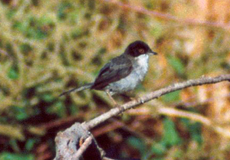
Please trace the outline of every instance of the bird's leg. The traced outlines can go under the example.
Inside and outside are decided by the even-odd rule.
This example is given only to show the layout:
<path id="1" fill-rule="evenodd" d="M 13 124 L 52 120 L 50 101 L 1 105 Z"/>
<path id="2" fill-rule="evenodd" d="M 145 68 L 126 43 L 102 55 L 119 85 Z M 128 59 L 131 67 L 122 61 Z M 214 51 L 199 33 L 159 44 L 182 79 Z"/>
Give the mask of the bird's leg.
<path id="1" fill-rule="evenodd" d="M 109 98 L 115 106 L 119 106 L 117 102 L 114 100 L 112 96 L 108 90 L 106 90 L 106 94 L 107 94 Z"/>
<path id="2" fill-rule="evenodd" d="M 133 97 L 130 97 L 131 100 L 135 100 L 138 104 L 140 101 L 140 104 L 143 104 L 144 102 L 143 98 L 142 100 L 141 97 L 137 96 Z"/>
<path id="3" fill-rule="evenodd" d="M 130 91 L 128 92 L 126 92 L 122 94 L 123 96 L 129 100 L 136 100 L 136 98 L 138 98 L 134 92 Z"/>

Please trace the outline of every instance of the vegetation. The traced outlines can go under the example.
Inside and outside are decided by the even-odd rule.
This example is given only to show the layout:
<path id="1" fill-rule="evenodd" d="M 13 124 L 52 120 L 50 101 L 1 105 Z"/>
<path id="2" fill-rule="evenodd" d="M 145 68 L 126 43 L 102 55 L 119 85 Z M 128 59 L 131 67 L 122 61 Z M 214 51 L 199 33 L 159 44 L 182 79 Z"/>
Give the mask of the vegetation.
<path id="1" fill-rule="evenodd" d="M 230 12 L 228 8 L 230 1 L 208 1 L 204 0 L 196 1 L 142 0 L 144 1 L 133 0 L 129 2 L 100 0 L 64 0 L 47 1 L 11 0 L 0 0 L 0 7 L 0 147 L 0 160 L 35 160 L 44 160 L 53 159 L 55 152 L 54 139 L 58 131 L 67 128 L 76 121 L 81 122 L 88 120 L 108 110 L 113 106 L 104 92 L 96 91 L 84 91 L 59 98 L 58 95 L 65 90 L 93 81 L 102 66 L 112 58 L 121 54 L 129 43 L 139 39 L 147 42 L 158 55 L 150 58 L 151 64 L 144 82 L 136 89 L 136 95 L 141 95 L 179 81 L 197 78 L 201 76 L 214 76 L 230 72 L 230 51 L 229 18 Z M 201 86 L 171 93 L 131 111 L 96 128 L 92 131 L 97 139 L 100 146 L 107 151 L 108 157 L 119 158 L 115 156 L 156 160 L 171 159 L 184 159 L 199 160 L 203 159 L 222 160 L 228 159 L 230 151 L 230 108 L 230 84 L 226 82 L 213 85 Z M 115 98 L 120 104 L 128 101 L 126 97 L 116 96 Z"/>

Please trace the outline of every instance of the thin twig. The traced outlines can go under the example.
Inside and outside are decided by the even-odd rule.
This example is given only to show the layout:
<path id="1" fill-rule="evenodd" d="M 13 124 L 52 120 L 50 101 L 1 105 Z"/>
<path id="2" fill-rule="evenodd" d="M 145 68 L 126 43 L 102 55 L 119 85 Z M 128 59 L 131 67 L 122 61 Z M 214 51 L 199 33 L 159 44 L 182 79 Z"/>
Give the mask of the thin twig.
<path id="1" fill-rule="evenodd" d="M 103 160 L 114 160 L 116 159 L 107 158 L 109 157 L 104 157 Z"/>
<path id="2" fill-rule="evenodd" d="M 211 120 L 203 116 L 196 113 L 191 113 L 183 111 L 181 111 L 177 109 L 165 107 L 159 107 L 158 109 L 159 113 L 169 116 L 175 116 L 187 118 L 194 121 L 202 123 L 202 124 L 207 126 L 211 128 L 222 136 L 227 137 L 225 138 L 230 138 L 230 131 L 227 129 L 223 127 L 219 124 L 215 123 Z"/>
<path id="3" fill-rule="evenodd" d="M 121 2 L 114 0 L 101 0 L 108 3 L 114 4 L 124 9 L 132 10 L 133 11 L 147 15 L 148 15 L 160 18 L 164 20 L 169 20 L 186 24 L 191 25 L 204 25 L 213 27 L 222 28 L 228 30 L 230 29 L 230 25 L 225 24 L 227 23 L 216 22 L 206 21 L 195 19 L 185 19 L 177 17 L 167 13 L 163 13 L 155 11 L 153 11 L 146 9 L 143 7 L 138 6 L 134 6 Z"/>
<path id="4" fill-rule="evenodd" d="M 77 150 L 76 154 L 73 155 L 73 160 L 79 160 L 82 155 L 86 150 L 92 142 L 93 138 L 92 136 L 89 136 L 84 142 L 81 147 Z"/>

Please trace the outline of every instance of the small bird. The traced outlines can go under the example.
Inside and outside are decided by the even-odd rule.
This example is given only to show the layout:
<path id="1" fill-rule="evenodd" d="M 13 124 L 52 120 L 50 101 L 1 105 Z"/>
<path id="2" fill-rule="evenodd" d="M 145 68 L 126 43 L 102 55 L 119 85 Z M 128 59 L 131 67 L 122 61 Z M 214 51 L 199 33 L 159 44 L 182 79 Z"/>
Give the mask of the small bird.
<path id="1" fill-rule="evenodd" d="M 68 91 L 62 93 L 60 96 L 67 94 L 74 91 L 78 92 L 83 90 L 90 89 L 101 90 L 105 91 L 114 104 L 117 105 L 116 101 L 112 98 L 112 95 L 117 94 L 119 94 L 134 90 L 139 83 L 143 80 L 148 70 L 149 63 L 148 65 L 148 63 L 150 54 L 151 55 L 157 55 L 157 53 L 152 51 L 148 45 L 144 42 L 139 40 L 127 45 L 129 46 L 125 49 L 124 53 L 119 56 L 114 58 L 101 69 L 97 77 L 93 83 L 88 83 L 78 88 L 78 87 L 72 89 Z"/>

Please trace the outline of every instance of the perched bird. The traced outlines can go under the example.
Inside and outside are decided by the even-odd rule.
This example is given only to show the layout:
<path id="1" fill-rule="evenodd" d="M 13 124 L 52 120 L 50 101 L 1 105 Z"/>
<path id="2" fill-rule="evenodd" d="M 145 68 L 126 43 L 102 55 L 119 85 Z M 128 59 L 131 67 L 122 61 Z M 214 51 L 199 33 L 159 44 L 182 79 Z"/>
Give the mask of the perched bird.
<path id="1" fill-rule="evenodd" d="M 148 65 L 148 63 L 150 54 L 151 55 L 157 55 L 157 53 L 152 51 L 148 45 L 145 42 L 141 41 L 136 41 L 130 44 L 129 44 L 124 53 L 119 56 L 114 58 L 103 67 L 100 71 L 97 77 L 93 83 L 89 83 L 82 86 L 78 88 L 78 87 L 72 89 L 68 91 L 62 93 L 60 96 L 64 95 L 73 91 L 74 91 L 78 92 L 86 89 L 90 89 L 101 90 L 105 91 L 114 104 L 117 104 L 115 100 L 112 97 L 112 95 L 117 94 L 119 94 L 134 90 L 137 85 L 143 80 L 148 70 L 149 63 Z"/>

